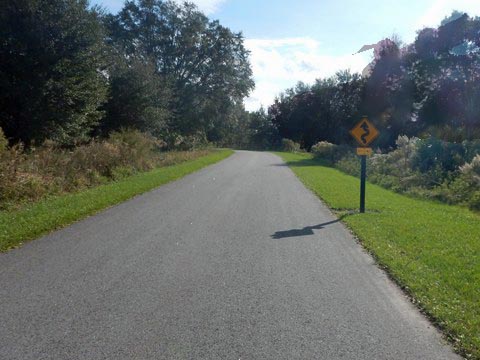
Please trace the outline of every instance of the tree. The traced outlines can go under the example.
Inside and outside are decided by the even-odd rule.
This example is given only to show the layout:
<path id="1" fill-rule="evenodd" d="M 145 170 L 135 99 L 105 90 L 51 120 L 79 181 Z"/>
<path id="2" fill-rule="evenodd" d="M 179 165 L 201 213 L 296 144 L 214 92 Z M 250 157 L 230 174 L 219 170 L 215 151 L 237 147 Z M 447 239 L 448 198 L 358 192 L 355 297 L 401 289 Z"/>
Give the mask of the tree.
<path id="1" fill-rule="evenodd" d="M 97 11 L 89 9 L 88 0 L 11 0 L 3 3 L 0 13 L 0 124 L 10 141 L 22 141 L 28 144 L 32 141 L 42 141 L 48 137 L 65 144 L 86 140 L 91 130 L 100 120 L 102 113 L 99 109 L 106 96 L 106 79 L 103 60 L 104 48 L 102 28 Z"/>
<path id="2" fill-rule="evenodd" d="M 472 19 L 465 14 L 454 12 L 450 18 L 446 19 L 438 29 L 424 29 L 419 33 L 415 42 L 415 53 L 411 63 L 410 70 L 415 83 L 415 106 L 418 110 L 418 117 L 426 132 L 439 136 L 445 140 L 456 141 L 466 139 L 472 139 L 480 135 L 479 128 L 478 111 L 476 105 L 480 99 L 480 55 L 478 34 L 480 30 L 480 20 Z"/>
<path id="3" fill-rule="evenodd" d="M 412 121 L 414 95 L 412 90 L 414 86 L 406 65 L 406 51 L 398 47 L 399 41 L 395 42 L 389 39 L 385 39 L 375 53 L 375 59 L 371 74 L 366 81 L 366 87 L 364 100 L 361 107 L 361 112 L 371 118 L 380 130 L 381 135 L 376 144 L 382 147 L 394 146 L 397 138 L 399 134 L 405 134 L 410 135 L 411 130 L 415 128 L 415 124 Z"/>
<path id="4" fill-rule="evenodd" d="M 155 64 L 156 72 L 171 81 L 173 88 L 173 100 L 171 107 L 176 120 L 170 124 L 172 130 L 184 135 L 193 134 L 199 131 L 206 133 L 225 115 L 225 111 L 234 111 L 235 105 L 240 103 L 253 87 L 252 74 L 242 35 L 232 32 L 217 21 L 211 21 L 192 4 L 186 3 L 180 6 L 171 1 L 151 0 L 126 1 L 123 11 L 107 20 L 110 41 L 123 49 L 127 58 L 134 58 Z"/>
<path id="5" fill-rule="evenodd" d="M 277 129 L 272 122 L 272 120 L 263 107 L 256 111 L 249 114 L 248 134 L 249 142 L 249 147 L 255 149 L 259 149 L 263 150 L 268 149 L 273 149 L 279 146 L 281 140 Z"/>
<path id="6" fill-rule="evenodd" d="M 326 141 L 339 144 L 352 142 L 348 132 L 362 115 L 368 115 L 382 133 L 375 145 L 384 149 L 394 146 L 399 135 L 427 137 L 432 135 L 447 141 L 458 142 L 480 138 L 480 121 L 478 107 L 480 100 L 480 18 L 471 18 L 466 14 L 455 12 L 444 20 L 438 29 L 428 28 L 419 31 L 414 43 L 406 46 L 395 36 L 361 48 L 360 51 L 374 49 L 374 61 L 370 64 L 368 76 L 363 77 L 345 71 L 326 79 L 319 79 L 311 86 L 301 83 L 294 88 L 286 90 L 269 108 L 269 115 L 281 136 L 299 143 L 307 150 L 318 141 Z"/>
<path id="7" fill-rule="evenodd" d="M 104 107 L 106 115 L 100 126 L 104 135 L 121 128 L 133 128 L 163 139 L 167 138 L 169 120 L 171 116 L 168 107 L 171 96 L 169 84 L 165 78 L 155 72 L 155 67 L 151 64 L 145 64 L 135 60 L 130 64 L 122 63 L 122 59 L 117 59 L 117 63 L 109 69 L 109 89 L 108 100 Z"/>
<path id="8" fill-rule="evenodd" d="M 325 79 L 318 79 L 312 87 L 299 82 L 295 89 L 290 89 L 280 96 L 269 109 L 269 114 L 281 137 L 290 139 L 301 144 L 302 148 L 309 149 L 317 142 L 322 141 L 337 143 L 347 142 L 349 138 L 348 131 L 352 127 L 354 117 L 359 115 L 359 108 L 363 99 L 363 94 L 365 87 L 365 81 L 357 74 L 352 74 L 348 71 L 340 71 L 335 76 Z"/>

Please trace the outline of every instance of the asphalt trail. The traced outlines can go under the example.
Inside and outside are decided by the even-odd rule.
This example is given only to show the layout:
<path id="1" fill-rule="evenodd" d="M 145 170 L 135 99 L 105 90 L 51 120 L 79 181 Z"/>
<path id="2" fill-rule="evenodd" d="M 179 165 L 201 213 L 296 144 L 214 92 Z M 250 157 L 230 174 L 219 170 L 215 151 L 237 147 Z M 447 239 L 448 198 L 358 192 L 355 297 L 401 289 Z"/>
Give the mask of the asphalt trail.
<path id="1" fill-rule="evenodd" d="M 275 155 L 258 152 L 238 152 L 228 159 L 35 241 L 0 256 L 0 359 L 86 359 L 436 359 L 453 359 L 457 358 L 435 330 L 405 298 L 322 203 L 300 183 L 288 167 Z"/>

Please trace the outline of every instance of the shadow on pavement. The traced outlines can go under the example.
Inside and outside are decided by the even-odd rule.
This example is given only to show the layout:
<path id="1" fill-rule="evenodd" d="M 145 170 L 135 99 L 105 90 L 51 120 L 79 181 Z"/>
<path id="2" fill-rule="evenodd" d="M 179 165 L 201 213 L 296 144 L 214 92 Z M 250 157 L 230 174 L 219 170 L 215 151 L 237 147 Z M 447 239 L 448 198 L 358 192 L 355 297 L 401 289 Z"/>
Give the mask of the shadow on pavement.
<path id="1" fill-rule="evenodd" d="M 294 161 L 287 161 L 282 163 L 278 163 L 270 165 L 271 166 L 275 166 L 294 167 L 298 167 L 315 166 L 319 166 L 332 167 L 331 163 L 327 161 L 319 159 L 311 158 L 313 159 L 305 159 Z"/>
<path id="2" fill-rule="evenodd" d="M 271 235 L 272 240 L 273 239 L 279 239 L 292 237 L 296 237 L 312 235 L 314 234 L 313 230 L 317 230 L 322 229 L 327 226 L 330 225 L 334 224 L 341 221 L 342 217 L 339 219 L 327 222 L 312 226 L 305 227 L 302 229 L 294 229 L 282 231 L 278 231 L 274 233 L 276 234 Z"/>

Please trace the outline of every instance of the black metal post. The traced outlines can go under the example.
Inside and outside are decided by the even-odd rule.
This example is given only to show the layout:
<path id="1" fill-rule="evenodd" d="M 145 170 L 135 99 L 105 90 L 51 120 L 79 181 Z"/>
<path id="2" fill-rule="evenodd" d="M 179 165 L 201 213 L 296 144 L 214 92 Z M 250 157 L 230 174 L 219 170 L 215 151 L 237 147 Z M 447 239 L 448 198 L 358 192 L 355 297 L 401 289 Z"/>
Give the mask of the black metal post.
<path id="1" fill-rule="evenodd" d="M 365 203 L 366 183 L 366 162 L 367 156 L 365 155 L 361 155 L 361 174 L 360 195 L 360 213 L 365 213 Z"/>

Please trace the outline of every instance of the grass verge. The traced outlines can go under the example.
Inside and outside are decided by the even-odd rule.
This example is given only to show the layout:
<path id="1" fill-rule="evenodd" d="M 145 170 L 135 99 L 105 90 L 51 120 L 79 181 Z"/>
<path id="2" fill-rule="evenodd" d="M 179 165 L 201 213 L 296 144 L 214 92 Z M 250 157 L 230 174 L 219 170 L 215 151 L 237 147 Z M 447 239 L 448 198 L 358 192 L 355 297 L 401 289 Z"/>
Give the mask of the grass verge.
<path id="1" fill-rule="evenodd" d="M 378 186 L 367 183 L 367 212 L 363 214 L 351 212 L 359 207 L 359 179 L 345 174 L 335 169 L 322 166 L 308 154 L 277 153 L 283 158 L 305 185 L 315 193 L 329 206 L 340 215 L 344 215 L 343 220 L 367 249 L 417 304 L 447 336 L 460 354 L 472 359 L 480 359 L 480 215 L 465 208 L 416 199 L 388 191 Z"/>
<path id="2" fill-rule="evenodd" d="M 5 211 L 0 211 L 0 252 L 16 247 L 27 241 L 86 217 L 108 207 L 122 202 L 132 197 L 179 178 L 230 156 L 233 152 L 229 150 L 218 150 L 194 160 L 189 160 L 175 165 L 158 168 L 148 172 L 138 174 L 121 180 L 74 193 L 51 197 L 23 207 L 17 210 Z"/>

